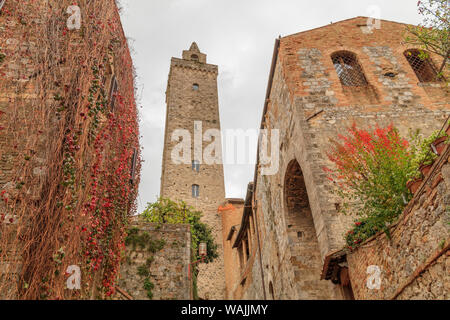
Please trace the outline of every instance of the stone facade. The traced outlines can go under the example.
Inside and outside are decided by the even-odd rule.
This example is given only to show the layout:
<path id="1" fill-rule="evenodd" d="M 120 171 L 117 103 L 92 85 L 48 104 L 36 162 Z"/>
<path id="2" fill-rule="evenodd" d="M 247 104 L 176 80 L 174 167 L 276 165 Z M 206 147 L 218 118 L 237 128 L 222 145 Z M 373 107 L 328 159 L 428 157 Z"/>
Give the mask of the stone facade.
<path id="1" fill-rule="evenodd" d="M 381 28 L 368 32 L 365 17 L 357 17 L 327 26 L 281 38 L 276 41 L 274 56 L 261 127 L 270 130 L 280 130 L 280 164 L 278 172 L 273 175 L 262 175 L 259 163 L 255 175 L 253 197 L 250 203 L 257 227 L 255 243 L 259 244 L 245 268 L 250 269 L 253 281 L 246 283 L 242 297 L 253 299 L 269 298 L 282 299 L 341 299 L 346 296 L 341 287 L 320 279 L 323 263 L 326 255 L 344 247 L 344 236 L 354 217 L 342 215 L 339 200 L 331 194 L 332 186 L 322 168 L 331 166 L 326 155 L 331 139 L 354 123 L 361 127 L 387 126 L 392 123 L 405 137 L 410 129 L 420 129 L 425 136 L 440 128 L 450 113 L 448 90 L 443 82 L 421 83 L 403 53 L 410 48 L 402 44 L 406 24 L 381 20 Z M 355 55 L 367 84 L 363 87 L 353 87 L 342 84 L 331 56 L 343 52 Z M 436 66 L 442 61 L 432 54 L 431 58 Z M 239 233 L 246 233 L 242 226 Z"/>
<path id="2" fill-rule="evenodd" d="M 206 63 L 206 55 L 200 52 L 197 46 L 194 42 L 190 49 L 183 52 L 183 59 L 172 58 L 166 95 L 167 109 L 161 183 L 161 196 L 175 200 L 183 200 L 187 203 L 203 213 L 202 221 L 211 227 L 217 244 L 219 257 L 212 263 L 204 264 L 199 264 L 198 287 L 199 297 L 203 299 L 220 299 L 224 297 L 225 287 L 221 220 L 217 210 L 225 200 L 224 179 L 221 154 L 216 155 L 218 161 L 212 163 L 204 163 L 203 152 L 212 142 L 203 141 L 204 134 L 211 129 L 220 129 L 217 82 L 218 70 L 217 66 Z M 186 130 L 190 136 L 186 152 L 190 154 L 183 163 L 178 163 L 173 159 L 172 154 L 179 141 L 174 135 L 178 129 Z M 221 151 L 220 136 L 216 137 L 217 149 Z M 193 192 L 194 185 L 198 187 L 198 193 L 195 198 Z M 198 171 L 192 164 L 193 160 L 198 161 Z"/>
<path id="3" fill-rule="evenodd" d="M 147 243 L 142 246 L 129 243 L 126 249 L 126 254 L 121 264 L 120 278 L 118 284 L 119 287 L 128 294 L 130 298 L 138 300 L 149 300 L 148 291 L 144 288 L 145 280 L 148 277 L 153 286 L 151 290 L 153 300 L 188 300 L 192 299 L 192 283 L 190 275 L 191 251 L 191 234 L 189 225 L 175 225 L 165 224 L 158 226 L 154 224 L 141 222 L 132 224 L 132 228 L 138 228 L 138 235 L 142 237 L 144 233 L 148 234 Z M 139 269 L 143 268 L 149 272 L 147 276 Z M 123 295 L 118 292 L 117 297 L 124 299 Z"/>
<path id="4" fill-rule="evenodd" d="M 363 243 L 358 249 L 346 255 L 351 284 L 356 299 L 403 299 L 446 300 L 450 299 L 450 278 L 449 274 L 450 262 L 449 254 L 450 242 L 450 161 L 450 147 L 441 157 L 436 160 L 431 172 L 425 178 L 420 188 L 416 193 L 395 226 L 391 227 L 390 239 L 383 233 L 377 235 Z M 379 288 L 367 285 L 370 277 L 376 276 L 373 271 L 368 270 L 368 266 L 378 266 L 381 282 Z"/>

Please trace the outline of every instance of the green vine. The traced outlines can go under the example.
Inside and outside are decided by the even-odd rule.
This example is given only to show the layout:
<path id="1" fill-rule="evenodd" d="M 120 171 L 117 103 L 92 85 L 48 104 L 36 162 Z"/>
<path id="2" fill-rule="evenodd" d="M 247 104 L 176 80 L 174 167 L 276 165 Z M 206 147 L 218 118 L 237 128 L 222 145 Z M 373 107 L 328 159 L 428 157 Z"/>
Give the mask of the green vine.
<path id="1" fill-rule="evenodd" d="M 128 230 L 128 235 L 125 240 L 125 244 L 128 246 L 132 246 L 133 250 L 139 247 L 142 250 L 146 250 L 153 254 L 147 258 L 146 262 L 138 267 L 137 270 L 138 275 L 144 277 L 143 287 L 146 292 L 149 299 L 153 299 L 153 293 L 154 285 L 151 281 L 151 277 L 149 269 L 154 260 L 154 254 L 162 250 L 167 242 L 163 239 L 155 240 L 154 241 L 148 232 L 140 232 L 139 228 L 133 227 Z M 131 264 L 131 258 L 127 257 L 128 262 Z"/>

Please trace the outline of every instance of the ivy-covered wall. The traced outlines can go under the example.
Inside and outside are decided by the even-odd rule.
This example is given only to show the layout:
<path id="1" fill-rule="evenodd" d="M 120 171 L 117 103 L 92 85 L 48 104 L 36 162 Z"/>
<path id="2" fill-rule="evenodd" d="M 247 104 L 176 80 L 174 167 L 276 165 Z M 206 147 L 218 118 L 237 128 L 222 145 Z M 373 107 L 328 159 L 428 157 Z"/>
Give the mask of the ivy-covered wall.
<path id="1" fill-rule="evenodd" d="M 141 222 L 133 224 L 129 230 L 126 240 L 126 250 L 122 260 L 118 285 L 121 292 L 125 291 L 129 298 L 140 300 L 188 300 L 192 298 L 191 281 L 189 277 L 189 265 L 191 261 L 191 237 L 189 225 L 175 224 L 165 224 L 160 226 L 150 223 Z M 117 295 L 117 299 L 127 299 L 120 291 Z"/>
<path id="2" fill-rule="evenodd" d="M 125 229 L 136 210 L 136 198 L 140 173 L 140 156 L 138 115 L 134 94 L 134 75 L 132 61 L 127 41 L 121 25 L 118 8 L 114 0 L 93 1 L 81 0 L 76 5 L 80 15 L 79 27 L 71 28 L 69 10 L 75 3 L 69 0 L 51 1 L 37 0 L 33 1 L 6 1 L 0 12 L 0 299 L 108 299 L 115 291 L 121 253 L 124 247 Z M 79 288 L 72 287 L 74 277 L 80 280 Z"/>

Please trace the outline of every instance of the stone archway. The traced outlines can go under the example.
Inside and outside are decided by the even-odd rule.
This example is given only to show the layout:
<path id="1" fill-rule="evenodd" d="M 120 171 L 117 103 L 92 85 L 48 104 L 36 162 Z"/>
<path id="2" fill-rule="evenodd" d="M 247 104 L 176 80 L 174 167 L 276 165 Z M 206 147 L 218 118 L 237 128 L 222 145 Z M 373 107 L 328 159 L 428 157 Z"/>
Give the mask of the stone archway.
<path id="1" fill-rule="evenodd" d="M 289 164 L 286 169 L 284 188 L 285 208 L 285 212 L 288 240 L 288 244 L 291 254 L 291 262 L 294 273 L 294 280 L 298 289 L 300 299 L 330 299 L 332 294 L 329 289 L 328 282 L 320 280 L 322 268 L 322 263 L 318 241 L 313 219 L 304 177 L 299 163 L 294 159 Z"/>

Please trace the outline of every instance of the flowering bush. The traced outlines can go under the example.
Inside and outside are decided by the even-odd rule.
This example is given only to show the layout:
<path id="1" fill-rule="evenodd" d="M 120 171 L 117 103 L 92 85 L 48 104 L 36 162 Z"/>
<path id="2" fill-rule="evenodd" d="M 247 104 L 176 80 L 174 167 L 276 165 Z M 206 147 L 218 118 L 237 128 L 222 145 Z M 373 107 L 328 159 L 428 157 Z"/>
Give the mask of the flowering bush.
<path id="1" fill-rule="evenodd" d="M 391 125 L 385 128 L 376 128 L 371 132 L 357 128 L 355 124 L 348 129 L 348 136 L 338 135 L 338 140 L 332 140 L 333 145 L 327 157 L 337 166 L 335 170 L 324 168 L 328 175 L 328 179 L 334 183 L 336 187 L 334 192 L 344 200 L 343 213 L 357 212 L 360 217 L 355 223 L 355 227 L 346 234 L 346 241 L 349 247 L 352 248 L 379 231 L 384 231 L 388 233 L 388 227 L 401 213 L 412 196 L 406 185 L 409 179 L 417 177 L 419 173 L 418 169 L 421 164 L 428 163 L 433 160 L 435 156 L 430 150 L 429 146 L 439 134 L 435 133 L 428 139 L 422 139 L 418 131 L 411 135 L 411 143 L 400 137 L 398 131 Z"/>

